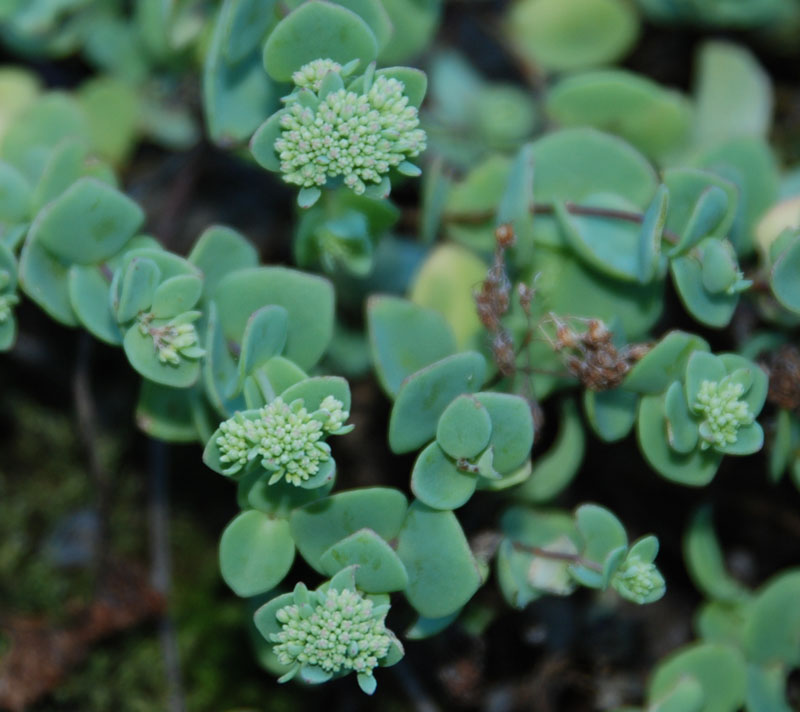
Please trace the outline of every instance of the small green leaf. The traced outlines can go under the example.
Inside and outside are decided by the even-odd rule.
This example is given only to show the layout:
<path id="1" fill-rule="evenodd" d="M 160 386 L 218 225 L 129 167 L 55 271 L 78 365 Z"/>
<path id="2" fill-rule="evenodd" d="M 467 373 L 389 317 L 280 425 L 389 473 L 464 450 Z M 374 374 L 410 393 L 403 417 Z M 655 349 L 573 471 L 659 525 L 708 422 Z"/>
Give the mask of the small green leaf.
<path id="1" fill-rule="evenodd" d="M 746 667 L 740 651 L 730 647 L 708 643 L 699 643 L 684 647 L 661 662 L 656 669 L 649 686 L 648 699 L 657 700 L 665 696 L 680 680 L 690 676 L 696 678 L 703 688 L 704 705 L 701 712 L 736 712 L 744 702 L 746 685 Z"/>
<path id="2" fill-rule="evenodd" d="M 203 283 L 200 277 L 193 275 L 176 275 L 160 283 L 153 293 L 151 311 L 156 318 L 170 319 L 190 310 L 195 306 L 203 291 Z"/>
<path id="3" fill-rule="evenodd" d="M 192 359 L 181 358 L 177 365 L 160 361 L 152 337 L 148 334 L 143 334 L 138 325 L 134 324 L 127 330 L 123 342 L 123 347 L 127 358 L 133 368 L 143 377 L 163 385 L 178 388 L 187 388 L 195 384 L 200 376 L 200 361 Z"/>
<path id="4" fill-rule="evenodd" d="M 667 429 L 667 436 L 670 446 L 679 453 L 687 454 L 693 451 L 698 443 L 699 435 L 697 423 L 693 420 L 689 411 L 683 387 L 680 382 L 676 381 L 667 389 L 664 404 Z"/>
<path id="5" fill-rule="evenodd" d="M 367 319 L 370 342 L 376 374 L 385 392 L 391 396 L 396 395 L 404 379 L 423 368 L 456 352 L 455 337 L 445 319 L 439 312 L 419 306 L 410 301 L 390 296 L 371 296 L 367 303 Z"/>
<path id="6" fill-rule="evenodd" d="M 477 391 L 484 382 L 486 374 L 486 363 L 484 357 L 475 352 L 463 352 L 443 359 L 415 373 L 403 382 L 400 388 L 391 414 L 389 428 L 389 444 L 395 453 L 409 452 L 425 444 L 435 436 L 439 418 L 451 401 L 459 395 Z"/>
<path id="7" fill-rule="evenodd" d="M 800 238 L 793 240 L 787 249 L 782 252 L 773 265 L 770 277 L 770 286 L 777 300 L 786 308 L 795 313 L 800 313 L 800 280 L 796 279 L 800 271 Z"/>
<path id="8" fill-rule="evenodd" d="M 722 328 L 729 323 L 738 302 L 738 294 L 718 293 L 709 293 L 704 286 L 703 281 L 702 263 L 692 254 L 686 254 L 671 260 L 670 266 L 673 282 L 683 305 L 693 318 L 705 325 L 714 328 Z"/>
<path id="9" fill-rule="evenodd" d="M 486 408 L 491 418 L 492 428 L 489 444 L 493 451 L 493 468 L 502 475 L 506 474 L 522 465 L 528 457 L 533 444 L 534 432 L 533 420 L 529 404 L 524 398 L 509 394 L 490 392 L 482 392 L 475 395 L 476 399 Z"/>
<path id="10" fill-rule="evenodd" d="M 370 529 L 362 529 L 331 546 L 320 558 L 320 563 L 326 575 L 331 576 L 346 567 L 355 565 L 355 583 L 358 588 L 367 593 L 386 593 L 405 589 L 408 583 L 408 575 L 404 566 L 389 544 Z"/>
<path id="11" fill-rule="evenodd" d="M 460 524 L 452 512 L 434 510 L 416 501 L 411 506 L 398 537 L 397 553 L 409 573 L 409 584 L 405 592 L 410 604 L 422 615 L 429 618 L 439 618 L 456 612 L 475 594 L 481 582 L 479 571 Z M 436 546 L 431 547 L 431 542 L 436 542 Z"/>
<path id="12" fill-rule="evenodd" d="M 256 510 L 251 510 L 239 514 L 226 528 L 220 540 L 220 571 L 225 582 L 241 597 L 247 597 L 266 592 L 276 587 L 287 574 L 293 562 L 295 551 L 287 520 L 277 519 Z"/>
<path id="13" fill-rule="evenodd" d="M 411 490 L 418 499 L 430 507 L 441 510 L 453 510 L 466 503 L 475 491 L 477 478 L 476 474 L 459 470 L 455 462 L 451 460 L 437 443 L 433 442 L 422 451 L 415 462 L 411 478 Z"/>
<path id="14" fill-rule="evenodd" d="M 781 662 L 789 667 L 796 667 L 800 662 L 800 607 L 796 604 L 800 598 L 800 570 L 791 569 L 776 576 L 766 583 L 758 592 L 750 608 L 745 627 L 745 650 L 749 660 L 759 663 Z"/>
<path id="15" fill-rule="evenodd" d="M 227 227 L 215 225 L 206 229 L 199 237 L 187 259 L 201 271 L 203 276 L 204 298 L 211 298 L 215 292 L 220 280 L 230 272 L 258 266 L 258 254 L 253 244 L 237 231 Z"/>
<path id="16" fill-rule="evenodd" d="M 750 596 L 749 591 L 729 574 L 726 567 L 723 554 L 716 537 L 713 526 L 712 511 L 710 507 L 701 507 L 693 517 L 683 539 L 683 549 L 688 571 L 698 589 L 708 598 L 731 603 L 745 602 Z"/>
<path id="17" fill-rule="evenodd" d="M 38 233 L 41 244 L 66 263 L 90 264 L 105 260 L 117 253 L 141 225 L 144 220 L 144 212 L 134 201 L 115 189 L 93 178 L 81 178 L 38 214 L 31 231 Z"/>
<path id="18" fill-rule="evenodd" d="M 248 320 L 242 340 L 238 366 L 240 386 L 243 382 L 245 377 L 282 352 L 286 342 L 288 327 L 288 312 L 281 306 L 269 305 L 255 311 Z"/>
<path id="19" fill-rule="evenodd" d="M 146 311 L 153 303 L 156 289 L 161 277 L 160 270 L 154 261 L 145 257 L 136 257 L 127 262 L 118 274 L 118 285 L 112 285 L 112 294 L 116 292 L 118 297 L 112 305 L 119 323 L 124 324 L 133 320 L 142 312 Z"/>
<path id="20" fill-rule="evenodd" d="M 696 351 L 708 351 L 709 347 L 707 342 L 699 336 L 680 331 L 671 331 L 657 344 L 631 369 L 623 383 L 625 389 L 645 394 L 652 394 L 664 392 L 674 380 L 682 380 L 689 357 Z"/>
<path id="21" fill-rule="evenodd" d="M 440 417 L 437 425 L 436 438 L 438 444 L 444 452 L 452 458 L 473 458 L 483 451 L 488 445 L 492 432 L 492 421 L 488 410 L 473 396 L 464 395 L 456 398 L 450 403 Z"/>
<path id="22" fill-rule="evenodd" d="M 356 58 L 364 69 L 377 55 L 378 48 L 376 38 L 366 22 L 353 12 L 339 5 L 318 0 L 311 0 L 304 3 L 281 20 L 270 34 L 264 47 L 264 66 L 268 74 L 277 81 L 287 81 L 291 79 L 292 73 L 312 60 L 322 57 L 344 64 Z"/>
<path id="23" fill-rule="evenodd" d="M 614 442 L 622 439 L 628 435 L 634 425 L 638 400 L 638 395 L 631 391 L 616 388 L 609 390 L 597 392 L 588 389 L 584 390 L 583 404 L 587 419 L 595 433 L 603 440 L 607 442 Z"/>
<path id="24" fill-rule="evenodd" d="M 320 558 L 331 546 L 361 529 L 370 529 L 387 541 L 397 536 L 405 518 L 408 501 L 401 492 L 387 488 L 366 488 L 344 492 L 318 500 L 293 511 L 290 518 L 291 532 L 299 551 L 306 561 L 320 573 L 324 573 Z"/>

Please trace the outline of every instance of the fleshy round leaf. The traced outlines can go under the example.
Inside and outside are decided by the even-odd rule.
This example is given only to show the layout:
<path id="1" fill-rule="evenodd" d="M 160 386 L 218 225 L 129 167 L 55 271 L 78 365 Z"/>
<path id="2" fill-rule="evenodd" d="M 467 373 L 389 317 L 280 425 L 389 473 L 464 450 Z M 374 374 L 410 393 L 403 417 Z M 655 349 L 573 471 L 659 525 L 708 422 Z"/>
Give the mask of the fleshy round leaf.
<path id="1" fill-rule="evenodd" d="M 436 438 L 438 445 L 452 458 L 472 458 L 479 454 L 488 446 L 492 432 L 492 420 L 489 412 L 483 404 L 473 396 L 464 395 L 458 397 L 450 403 L 440 417 L 437 425 Z"/>
<path id="2" fill-rule="evenodd" d="M 112 305 L 116 314 L 117 321 L 121 324 L 127 323 L 136 318 L 138 314 L 149 309 L 153 302 L 157 286 L 161 277 L 160 270 L 154 261 L 146 257 L 140 257 L 129 260 L 119 273 L 120 276 L 112 287 L 112 293 L 116 292 L 117 296 L 116 303 Z"/>
<path id="3" fill-rule="evenodd" d="M 144 217 L 142 209 L 133 201 L 117 190 L 93 178 L 81 178 L 40 213 L 31 229 L 38 233 L 41 244 L 58 257 L 68 263 L 89 264 L 99 262 L 116 254 L 142 224 Z"/>
<path id="4" fill-rule="evenodd" d="M 284 308 L 276 305 L 269 305 L 255 311 L 248 320 L 242 340 L 239 358 L 239 382 L 243 382 L 245 377 L 282 352 L 286 342 L 288 327 L 288 313 Z"/>
<path id="5" fill-rule="evenodd" d="M 142 381 L 135 413 L 136 423 L 139 428 L 150 436 L 169 442 L 195 442 L 199 439 L 198 430 L 193 415 L 192 400 L 200 397 L 199 393 L 186 389 L 169 388 L 145 379 Z"/>
<path id="6" fill-rule="evenodd" d="M 669 445 L 663 395 L 644 395 L 640 401 L 637 419 L 637 437 L 640 449 L 648 463 L 658 472 L 668 479 L 689 486 L 705 486 L 712 480 L 720 464 L 721 455 L 712 449 L 704 451 L 697 449 L 686 455 L 679 453 Z"/>
<path id="7" fill-rule="evenodd" d="M 169 319 L 190 310 L 195 306 L 203 291 L 203 283 L 200 277 L 192 275 L 176 275 L 159 284 L 153 295 L 151 310 L 155 317 Z"/>
<path id="8" fill-rule="evenodd" d="M 26 294 L 55 320 L 68 326 L 76 326 L 78 322 L 70 301 L 68 282 L 69 266 L 50 253 L 41 243 L 40 238 L 35 234 L 29 233 L 21 252 L 19 267 L 19 280 Z"/>
<path id="9" fill-rule="evenodd" d="M 221 279 L 214 297 L 218 310 L 218 315 L 225 338 L 240 344 L 248 320 L 253 312 L 266 305 L 280 305 L 289 313 L 289 326 L 284 356 L 293 361 L 302 369 L 308 369 L 318 361 L 327 347 L 333 332 L 334 295 L 331 283 L 320 277 L 281 267 L 263 267 L 232 272 Z"/>
<path id="10" fill-rule="evenodd" d="M 707 291 L 703 283 L 702 265 L 697 258 L 689 254 L 670 260 L 670 267 L 673 281 L 683 304 L 687 310 L 696 320 L 705 325 L 716 328 L 722 328 L 729 323 L 738 302 L 738 294 L 718 293 L 711 293 Z"/>
<path id="11" fill-rule="evenodd" d="M 800 664 L 800 607 L 796 604 L 800 598 L 800 571 L 793 569 L 775 577 L 761 588 L 752 604 L 745 626 L 745 649 L 749 659 L 760 663 L 781 662 L 791 668 Z"/>
<path id="12" fill-rule="evenodd" d="M 220 280 L 228 273 L 238 270 L 258 266 L 258 255 L 254 246 L 241 234 L 230 228 L 222 226 L 213 226 L 206 229 L 199 237 L 187 259 L 203 273 L 204 296 L 209 299 L 215 292 Z"/>
<path id="13" fill-rule="evenodd" d="M 389 444 L 395 453 L 409 452 L 429 442 L 435 435 L 439 418 L 451 401 L 461 394 L 476 392 L 484 382 L 486 374 L 486 363 L 484 357 L 475 352 L 464 352 L 443 359 L 417 372 L 403 382 L 399 390 L 391 415 L 389 427 Z"/>
<path id="14" fill-rule="evenodd" d="M 250 142 L 250 150 L 258 164 L 268 170 L 278 172 L 281 168 L 280 160 L 275 149 L 275 141 L 280 137 L 282 129 L 280 122 L 284 111 L 278 111 L 271 115 L 267 120 L 262 123 L 254 134 Z"/>
<path id="15" fill-rule="evenodd" d="M 69 269 L 68 286 L 71 305 L 82 325 L 95 337 L 114 346 L 121 345 L 123 336 L 109 302 L 109 290 L 111 275 L 110 269 L 105 265 L 74 265 Z"/>
<path id="16" fill-rule="evenodd" d="M 336 376 L 323 376 L 305 379 L 291 386 L 280 394 L 285 402 L 290 403 L 297 399 L 303 399 L 304 407 L 311 413 L 319 408 L 322 401 L 328 396 L 332 396 L 341 402 L 344 410 L 349 412 L 351 404 L 351 396 L 348 382 L 343 378 Z"/>
<path id="17" fill-rule="evenodd" d="M 320 558 L 320 563 L 326 575 L 332 576 L 343 568 L 355 565 L 355 583 L 358 588 L 367 593 L 386 593 L 405 589 L 408 583 L 408 575 L 404 566 L 392 548 L 380 537 L 370 529 L 363 529 L 334 544 Z"/>
<path id="18" fill-rule="evenodd" d="M 309 62 L 320 57 L 329 58 L 343 65 L 356 58 L 364 69 L 377 55 L 378 48 L 376 38 L 366 22 L 353 12 L 341 6 L 317 0 L 310 0 L 297 8 L 279 22 L 270 34 L 264 47 L 264 66 L 268 74 L 277 81 L 287 81 L 291 79 L 292 73 Z"/>
<path id="19" fill-rule="evenodd" d="M 701 643 L 684 647 L 659 664 L 650 682 L 648 695 L 648 699 L 660 699 L 683 678 L 690 676 L 696 678 L 703 688 L 704 703 L 703 712 L 736 712 L 744 702 L 746 668 L 741 653 L 734 648 L 715 644 Z"/>
<path id="20" fill-rule="evenodd" d="M 597 392 L 586 389 L 584 393 L 583 404 L 587 419 L 595 433 L 603 440 L 607 442 L 613 442 L 623 439 L 631 430 L 635 420 L 638 395 L 633 392 L 617 388 L 609 390 Z"/>
<path id="21" fill-rule="evenodd" d="M 795 313 L 800 313 L 800 281 L 797 277 L 800 272 L 800 238 L 794 240 L 787 249 L 783 251 L 774 263 L 770 277 L 770 285 L 777 300 L 785 307 Z"/>
<path id="22" fill-rule="evenodd" d="M 269 591 L 279 584 L 287 574 L 294 560 L 294 543 L 290 534 L 288 521 L 277 519 L 256 510 L 249 510 L 238 515 L 224 530 L 220 543 L 220 570 L 223 578 L 238 596 L 248 597 Z"/>
<path id="23" fill-rule="evenodd" d="M 702 507 L 693 517 L 683 539 L 683 549 L 688 571 L 698 589 L 708 598 L 731 603 L 735 603 L 747 600 L 750 595 L 747 589 L 730 575 L 726 567 L 723 554 L 716 537 L 713 526 L 712 511 L 709 507 Z"/>
<path id="24" fill-rule="evenodd" d="M 513 42 L 526 59 L 549 70 L 566 71 L 610 63 L 622 56 L 634 42 L 638 33 L 637 18 L 632 8 L 612 0 L 571 0 L 565 3 L 560 0 L 526 0 L 513 5 L 507 21 L 507 30 Z"/>
<path id="25" fill-rule="evenodd" d="M 687 454 L 693 451 L 697 445 L 699 437 L 698 424 L 691 417 L 682 384 L 676 380 L 668 389 L 665 395 L 664 406 L 667 425 L 667 436 L 670 446 L 679 453 Z"/>
<path id="26" fill-rule="evenodd" d="M 456 349 L 455 338 L 445 318 L 437 311 L 419 306 L 410 301 L 390 296 L 371 296 L 367 304 L 367 316 L 370 342 L 376 373 L 383 388 L 391 396 L 395 396 L 404 379 L 419 370 L 454 353 Z"/>
<path id="27" fill-rule="evenodd" d="M 367 488 L 348 491 L 319 500 L 295 510 L 290 517 L 291 533 L 302 556 L 314 568 L 322 574 L 321 556 L 333 545 L 361 529 L 370 529 L 387 541 L 396 537 L 405 518 L 407 503 L 405 496 L 399 491 L 386 488 Z"/>
<path id="28" fill-rule="evenodd" d="M 641 393 L 661 393 L 675 380 L 682 380 L 689 357 L 696 351 L 708 351 L 709 347 L 706 341 L 698 336 L 680 331 L 671 331 L 643 357 L 629 372 L 623 384 L 626 389 Z"/>
<path id="29" fill-rule="evenodd" d="M 476 399 L 486 408 L 491 418 L 492 430 L 489 445 L 493 451 L 493 468 L 501 474 L 506 474 L 522 465 L 529 455 L 533 444 L 534 426 L 529 404 L 524 398 L 508 394 L 489 392 L 475 394 Z"/>
<path id="30" fill-rule="evenodd" d="M 397 553 L 409 573 L 409 583 L 405 593 L 411 605 L 422 615 L 429 618 L 437 618 L 449 615 L 460 609 L 476 592 L 481 582 L 481 576 L 461 526 L 452 512 L 434 510 L 419 502 L 415 502 L 411 506 L 398 537 Z"/>
<path id="31" fill-rule="evenodd" d="M 453 510 L 466 503 L 475 491 L 478 475 L 473 473 L 461 471 L 435 441 L 422 451 L 415 462 L 411 478 L 411 489 L 416 497 L 430 507 L 441 510 Z"/>

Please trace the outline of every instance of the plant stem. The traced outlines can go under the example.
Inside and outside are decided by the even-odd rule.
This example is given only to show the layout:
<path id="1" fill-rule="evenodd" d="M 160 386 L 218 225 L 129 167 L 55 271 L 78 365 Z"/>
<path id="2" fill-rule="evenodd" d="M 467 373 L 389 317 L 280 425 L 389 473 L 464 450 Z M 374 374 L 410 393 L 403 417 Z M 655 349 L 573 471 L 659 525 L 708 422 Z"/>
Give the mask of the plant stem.
<path id="1" fill-rule="evenodd" d="M 585 206 L 570 202 L 565 202 L 564 206 L 567 212 L 573 215 L 604 218 L 640 224 L 644 221 L 645 215 L 638 212 L 592 206 Z M 446 213 L 443 217 L 443 221 L 466 224 L 481 224 L 494 217 L 494 211 L 490 210 L 483 211 L 452 213 Z M 534 203 L 530 210 L 531 214 L 550 215 L 555 214 L 555 205 L 548 203 Z M 678 244 L 680 237 L 669 229 L 664 229 L 662 235 L 665 240 L 673 244 Z"/>
<path id="2" fill-rule="evenodd" d="M 603 567 L 597 563 L 586 559 L 576 554 L 571 554 L 562 552 L 552 551 L 538 547 L 525 545 L 519 542 L 514 542 L 514 548 L 518 550 L 527 552 L 539 557 L 568 562 L 574 564 L 582 566 L 602 574 Z"/>

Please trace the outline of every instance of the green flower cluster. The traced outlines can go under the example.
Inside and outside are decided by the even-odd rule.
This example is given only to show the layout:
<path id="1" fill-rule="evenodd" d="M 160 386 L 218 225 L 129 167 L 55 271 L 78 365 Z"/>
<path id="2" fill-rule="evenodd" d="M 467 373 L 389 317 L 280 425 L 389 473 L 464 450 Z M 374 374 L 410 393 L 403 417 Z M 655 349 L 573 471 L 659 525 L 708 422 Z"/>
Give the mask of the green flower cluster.
<path id="1" fill-rule="evenodd" d="M 644 604 L 654 599 L 654 593 L 665 590 L 665 581 L 662 575 L 654 563 L 642 561 L 638 556 L 630 556 L 623 567 L 613 575 L 612 584 L 616 591 L 623 597 L 638 604 Z"/>
<path id="2" fill-rule="evenodd" d="M 322 463 L 330 459 L 330 446 L 322 440 L 327 434 L 340 434 L 347 429 L 342 427 L 349 415 L 343 408 L 342 402 L 329 395 L 322 402 L 319 410 L 311 413 L 304 407 L 302 399 L 298 399 L 287 405 L 280 396 L 264 407 L 248 414 L 238 413 L 220 425 L 221 435 L 215 441 L 221 453 L 220 461 L 227 466 L 223 474 L 235 474 L 257 457 L 261 457 L 261 463 L 264 468 L 274 473 L 268 483 L 273 484 L 283 478 L 297 487 L 317 474 Z"/>
<path id="3" fill-rule="evenodd" d="M 372 601 L 357 591 L 348 589 L 340 590 L 329 589 L 309 593 L 310 602 L 304 605 L 290 604 L 276 611 L 276 618 L 282 625 L 282 631 L 271 635 L 275 653 L 282 664 L 297 667 L 307 665 L 319 667 L 327 673 L 335 674 L 352 671 L 369 676 L 380 660 L 386 657 L 393 639 L 384 625 L 388 606 L 375 607 Z"/>
<path id="4" fill-rule="evenodd" d="M 205 350 L 198 345 L 198 335 L 193 323 L 200 316 L 200 312 L 187 312 L 161 325 L 154 325 L 152 313 L 143 313 L 138 318 L 139 331 L 144 335 L 148 335 L 152 338 L 157 355 L 160 362 L 178 366 L 183 358 L 192 359 L 200 358 L 205 355 Z"/>
<path id="5" fill-rule="evenodd" d="M 401 80 L 379 75 L 363 95 L 341 87 L 321 97 L 300 93 L 290 95 L 288 105 L 280 120 L 281 134 L 275 143 L 285 181 L 306 188 L 321 186 L 330 178 L 342 177 L 346 185 L 359 195 L 365 191 L 367 183 L 378 184 L 391 169 L 420 154 L 426 147 L 426 134 L 419 126 L 417 107 L 410 106 Z M 297 72 L 303 86 L 315 86 L 321 82 L 320 72 L 333 65 L 330 60 L 317 60 Z"/>
<path id="6" fill-rule="evenodd" d="M 8 294 L 0 295 L 0 325 L 6 321 L 11 317 L 12 309 L 19 302 L 19 298 L 16 294 L 10 293 Z"/>
<path id="7" fill-rule="evenodd" d="M 297 87 L 310 89 L 312 91 L 319 92 L 324 77 L 330 72 L 341 72 L 342 66 L 333 60 L 329 59 L 316 59 L 302 67 L 293 73 L 292 80 Z"/>
<path id="8" fill-rule="evenodd" d="M 702 439 L 701 448 L 706 449 L 711 446 L 722 447 L 736 442 L 738 428 L 753 423 L 754 416 L 746 402 L 741 399 L 746 390 L 741 383 L 725 379 L 721 382 L 704 380 L 701 384 L 692 410 L 705 418 L 699 426 L 699 434 Z"/>

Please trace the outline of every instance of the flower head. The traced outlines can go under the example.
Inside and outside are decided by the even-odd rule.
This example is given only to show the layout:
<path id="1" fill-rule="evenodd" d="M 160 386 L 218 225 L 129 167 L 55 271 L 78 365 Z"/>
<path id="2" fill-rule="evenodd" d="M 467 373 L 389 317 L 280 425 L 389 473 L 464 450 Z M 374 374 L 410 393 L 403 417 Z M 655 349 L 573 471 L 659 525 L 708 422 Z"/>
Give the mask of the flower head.
<path id="1" fill-rule="evenodd" d="M 700 425 L 701 446 L 704 450 L 710 447 L 724 447 L 736 442 L 738 428 L 754 423 L 754 416 L 746 402 L 740 399 L 746 390 L 741 383 L 727 379 L 718 382 L 705 380 L 701 383 L 693 409 L 705 418 Z"/>
<path id="2" fill-rule="evenodd" d="M 343 88 L 330 92 L 323 98 L 293 95 L 280 120 L 281 133 L 275 144 L 285 181 L 307 188 L 323 186 L 329 178 L 343 177 L 345 185 L 358 194 L 363 193 L 367 183 L 379 183 L 391 169 L 418 155 L 426 148 L 426 133 L 420 128 L 417 107 L 410 106 L 403 82 L 393 78 L 378 76 L 365 94 Z M 297 73 L 303 85 L 316 86 L 322 70 L 331 71 L 331 60 L 317 60 L 300 69 Z"/>
<path id="3" fill-rule="evenodd" d="M 159 326 L 154 324 L 154 317 L 152 313 L 142 313 L 138 318 L 139 329 L 142 334 L 151 336 L 157 356 L 160 362 L 176 366 L 180 365 L 182 359 L 196 359 L 202 357 L 206 351 L 199 346 L 199 338 L 193 323 L 200 316 L 200 312 L 187 312 Z"/>
<path id="4" fill-rule="evenodd" d="M 374 607 L 373 602 L 357 591 L 349 589 L 335 590 L 329 587 L 326 591 L 319 590 L 309 593 L 309 603 L 302 605 L 294 603 L 279 609 L 275 616 L 282 626 L 281 631 L 270 636 L 278 659 L 283 665 L 304 666 L 315 666 L 328 673 L 335 674 L 352 671 L 369 676 L 382 658 L 385 658 L 394 639 L 385 626 L 386 607 Z"/>
<path id="5" fill-rule="evenodd" d="M 248 414 L 239 413 L 222 423 L 216 442 L 220 452 L 220 461 L 226 465 L 225 474 L 233 474 L 239 471 L 255 458 L 260 456 L 262 467 L 274 473 L 269 483 L 273 484 L 282 478 L 296 486 L 300 486 L 319 472 L 321 464 L 330 459 L 330 448 L 322 439 L 329 433 L 341 434 L 342 424 L 350 414 L 343 410 L 343 403 L 329 395 L 322 403 L 319 410 L 309 414 L 300 398 L 287 405 L 280 396 L 264 407 Z"/>
<path id="6" fill-rule="evenodd" d="M 317 59 L 308 63 L 293 73 L 292 80 L 296 86 L 310 89 L 315 92 L 319 91 L 323 80 L 326 74 L 330 72 L 340 72 L 343 66 L 331 59 Z"/>
<path id="7" fill-rule="evenodd" d="M 637 556 L 633 555 L 627 559 L 625 563 L 614 575 L 612 579 L 612 584 L 617 592 L 625 598 L 639 604 L 643 604 L 656 600 L 662 596 L 665 589 L 665 580 L 656 566 L 651 562 L 644 562 Z"/>

